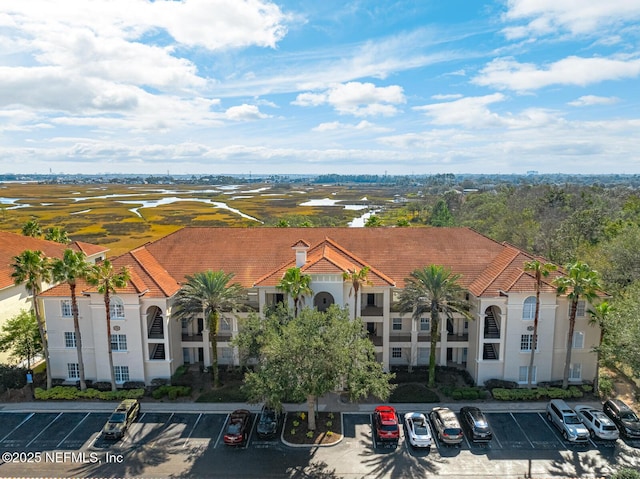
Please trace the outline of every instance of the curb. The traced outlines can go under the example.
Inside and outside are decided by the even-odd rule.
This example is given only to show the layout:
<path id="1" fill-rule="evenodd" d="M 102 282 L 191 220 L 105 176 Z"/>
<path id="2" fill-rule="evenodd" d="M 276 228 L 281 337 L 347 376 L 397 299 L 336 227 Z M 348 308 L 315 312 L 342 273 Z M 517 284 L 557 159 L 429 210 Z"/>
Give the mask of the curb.
<path id="1" fill-rule="evenodd" d="M 344 434 L 342 433 L 340 434 L 340 438 L 336 441 L 330 444 L 295 444 L 288 441 L 284 439 L 284 435 L 285 431 L 284 425 L 286 424 L 286 417 L 288 413 L 285 413 L 284 423 L 281 434 L 281 442 L 285 445 L 289 447 L 296 448 L 307 448 L 328 447 L 332 447 L 342 442 L 344 438 Z M 340 412 L 341 431 L 345 432 L 344 431 L 343 414 L 344 413 Z"/>

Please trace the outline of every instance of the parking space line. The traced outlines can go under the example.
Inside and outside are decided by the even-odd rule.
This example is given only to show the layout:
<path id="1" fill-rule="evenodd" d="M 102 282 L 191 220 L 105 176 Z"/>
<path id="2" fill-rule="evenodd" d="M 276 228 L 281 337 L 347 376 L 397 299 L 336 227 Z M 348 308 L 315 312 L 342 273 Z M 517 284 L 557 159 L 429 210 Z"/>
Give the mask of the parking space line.
<path id="1" fill-rule="evenodd" d="M 527 435 L 516 419 L 513 413 L 509 413 L 512 418 L 520 430 L 523 434 L 525 438 L 530 445 L 532 449 L 535 449 L 535 447 L 531 441 L 529 439 Z"/>
<path id="2" fill-rule="evenodd" d="M 56 445 L 56 448 L 59 448 L 64 441 L 75 431 L 90 414 L 91 413 L 87 413 L 75 427 Z"/>
<path id="3" fill-rule="evenodd" d="M 25 447 L 29 447 L 35 440 L 49 428 L 63 413 L 61 412 L 45 427 L 28 443 L 27 443 Z"/>
<path id="4" fill-rule="evenodd" d="M 204 414 L 200 413 L 190 432 L 183 445 L 183 448 L 186 448 L 189 441 L 194 431 L 203 415 Z"/>
<path id="5" fill-rule="evenodd" d="M 229 420 L 230 414 L 227 414 L 227 415 L 224 422 L 220 432 L 214 445 L 214 448 L 217 448 L 220 440 L 226 429 L 227 424 Z"/>
<path id="6" fill-rule="evenodd" d="M 493 440 L 496 441 L 500 449 L 503 449 L 503 447 L 498 438 L 496 434 L 495 430 L 493 430 Z"/>
<path id="7" fill-rule="evenodd" d="M 243 447 L 243 449 L 247 449 L 251 440 L 254 428 L 258 421 L 257 420 L 258 417 L 256 413 L 256 417 L 254 418 L 252 418 L 252 426 L 250 429 L 249 435 Z M 250 415 L 253 416 L 253 413 Z"/>
<path id="8" fill-rule="evenodd" d="M 3 441 L 26 422 L 32 417 L 34 416 L 34 413 L 30 413 L 21 423 L 16 426 L 7 434 L 1 439 L 0 440 L 1 443 Z"/>
<path id="9" fill-rule="evenodd" d="M 563 449 L 563 450 L 567 450 L 567 446 L 566 446 L 565 442 L 561 436 L 559 438 L 559 433 L 556 428 L 551 425 L 549 421 L 543 413 L 538 412 L 539 417 L 540 416 L 544 423 L 547 427 L 552 433 L 554 438 L 558 441 Z"/>

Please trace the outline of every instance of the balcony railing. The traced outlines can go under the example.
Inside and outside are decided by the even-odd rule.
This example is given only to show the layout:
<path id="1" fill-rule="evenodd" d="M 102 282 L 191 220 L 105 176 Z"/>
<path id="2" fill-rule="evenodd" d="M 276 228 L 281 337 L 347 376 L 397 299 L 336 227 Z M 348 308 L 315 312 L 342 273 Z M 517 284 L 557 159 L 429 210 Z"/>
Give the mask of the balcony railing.
<path id="1" fill-rule="evenodd" d="M 384 312 L 382 307 L 368 305 L 368 306 L 365 307 L 361 309 L 361 316 L 383 316 Z"/>
<path id="2" fill-rule="evenodd" d="M 182 341 L 187 342 L 202 342 L 203 340 L 203 335 L 201 334 L 187 335 L 189 334 L 182 334 Z"/>

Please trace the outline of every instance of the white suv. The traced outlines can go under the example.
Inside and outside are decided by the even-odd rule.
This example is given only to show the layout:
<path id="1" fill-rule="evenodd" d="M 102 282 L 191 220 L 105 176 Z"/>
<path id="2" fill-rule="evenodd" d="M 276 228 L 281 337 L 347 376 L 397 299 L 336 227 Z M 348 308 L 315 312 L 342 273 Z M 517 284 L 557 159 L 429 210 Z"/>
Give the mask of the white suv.
<path id="1" fill-rule="evenodd" d="M 588 430 L 580 420 L 577 414 L 567 405 L 565 401 L 558 399 L 553 399 L 547 405 L 547 417 L 558 429 L 562 434 L 565 440 L 578 443 L 586 443 L 589 439 L 590 434 Z"/>
<path id="2" fill-rule="evenodd" d="M 575 408 L 576 413 L 590 432 L 591 436 L 601 439 L 614 441 L 619 438 L 619 432 L 613 421 L 602 411 L 587 405 L 577 405 Z"/>

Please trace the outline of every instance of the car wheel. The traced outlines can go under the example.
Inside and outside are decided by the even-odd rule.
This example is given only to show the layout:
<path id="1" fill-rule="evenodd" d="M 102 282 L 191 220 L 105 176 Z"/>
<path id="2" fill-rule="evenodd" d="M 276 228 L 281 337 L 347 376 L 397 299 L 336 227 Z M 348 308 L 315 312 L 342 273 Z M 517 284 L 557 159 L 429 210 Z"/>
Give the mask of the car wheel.
<path id="1" fill-rule="evenodd" d="M 568 435 L 566 431 L 563 431 L 563 437 L 567 442 L 568 440 Z"/>
<path id="2" fill-rule="evenodd" d="M 547 420 L 551 421 L 552 419 L 550 413 L 548 413 L 546 414 Z"/>
<path id="3" fill-rule="evenodd" d="M 593 440 L 595 437 L 596 436 L 594 431 L 593 430 L 589 430 L 589 431 L 590 436 Z"/>

